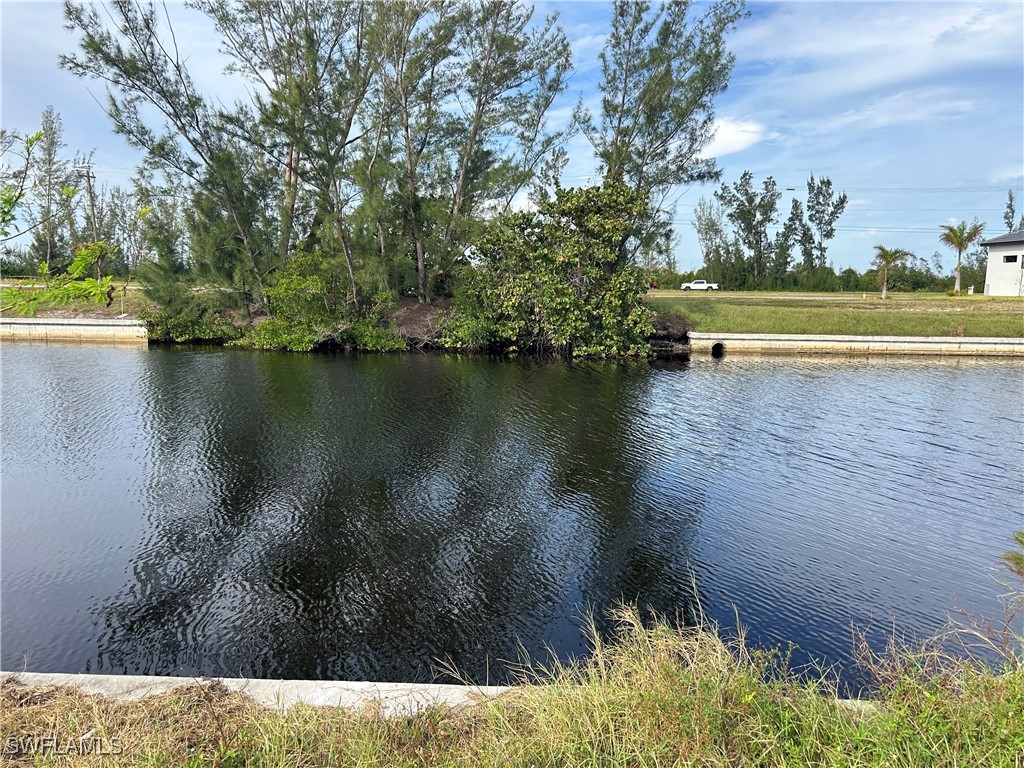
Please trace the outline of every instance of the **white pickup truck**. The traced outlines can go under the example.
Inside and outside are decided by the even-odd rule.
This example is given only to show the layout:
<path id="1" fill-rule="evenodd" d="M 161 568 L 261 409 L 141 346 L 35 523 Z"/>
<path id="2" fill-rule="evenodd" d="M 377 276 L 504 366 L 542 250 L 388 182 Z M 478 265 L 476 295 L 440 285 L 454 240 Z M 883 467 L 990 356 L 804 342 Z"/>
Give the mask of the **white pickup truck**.
<path id="1" fill-rule="evenodd" d="M 710 283 L 702 279 L 686 283 L 681 285 L 681 290 L 685 291 L 694 290 L 718 290 L 718 283 Z"/>

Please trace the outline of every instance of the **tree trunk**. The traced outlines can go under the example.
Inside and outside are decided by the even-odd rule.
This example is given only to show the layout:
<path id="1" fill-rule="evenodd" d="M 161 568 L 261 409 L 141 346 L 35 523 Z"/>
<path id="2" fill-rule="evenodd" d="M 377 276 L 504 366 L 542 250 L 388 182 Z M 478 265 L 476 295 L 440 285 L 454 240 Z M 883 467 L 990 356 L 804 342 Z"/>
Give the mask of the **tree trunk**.
<path id="1" fill-rule="evenodd" d="M 465 193 L 465 185 L 468 172 L 468 166 L 476 145 L 478 130 L 475 117 L 474 122 L 464 155 L 461 161 L 449 215 L 449 219 L 441 241 L 447 246 L 451 244 L 454 234 L 456 220 L 462 213 L 463 204 Z"/>
<path id="2" fill-rule="evenodd" d="M 228 211 L 235 225 L 236 231 L 243 243 L 245 252 L 248 258 L 250 271 L 254 279 L 253 297 L 257 305 L 262 308 L 267 304 L 266 296 L 262 279 L 257 265 L 256 256 L 247 232 L 242 226 L 234 205 L 228 205 Z"/>
<path id="3" fill-rule="evenodd" d="M 298 184 L 298 172 L 300 160 L 299 150 L 292 146 L 288 151 L 288 156 L 285 167 L 284 178 L 284 196 L 281 227 L 278 249 L 280 258 L 282 262 L 286 259 L 290 249 L 294 223 L 294 217 Z"/>
<path id="4" fill-rule="evenodd" d="M 887 269 L 883 269 L 883 280 L 881 297 L 884 301 L 887 297 Z"/>
<path id="5" fill-rule="evenodd" d="M 958 253 L 958 257 L 957 266 L 955 272 L 955 278 L 954 293 L 959 296 L 961 292 L 961 253 Z"/>
<path id="6" fill-rule="evenodd" d="M 378 238 L 381 262 L 384 272 L 386 283 L 389 290 L 390 288 L 390 275 L 387 266 L 384 232 L 382 226 L 378 220 L 376 227 Z"/>
<path id="7" fill-rule="evenodd" d="M 420 229 L 414 215 L 411 224 L 413 232 L 417 261 L 419 302 L 422 304 L 430 304 L 427 288 L 427 278 L 425 262 L 425 253 Z"/>
<path id="8" fill-rule="evenodd" d="M 353 260 L 350 245 L 345 234 L 344 228 L 339 220 L 338 237 L 341 242 L 345 256 L 350 283 L 350 289 L 351 299 L 357 315 L 359 314 L 360 308 L 356 283 L 354 276 Z"/>
<path id="9" fill-rule="evenodd" d="M 425 261 L 425 253 L 421 231 L 418 220 L 418 207 L 417 203 L 418 191 L 416 160 L 410 129 L 410 121 L 408 103 L 403 99 L 402 105 L 403 113 L 403 129 L 406 159 L 407 211 L 416 254 L 417 263 L 419 304 L 430 304 L 427 292 L 427 279 Z"/>

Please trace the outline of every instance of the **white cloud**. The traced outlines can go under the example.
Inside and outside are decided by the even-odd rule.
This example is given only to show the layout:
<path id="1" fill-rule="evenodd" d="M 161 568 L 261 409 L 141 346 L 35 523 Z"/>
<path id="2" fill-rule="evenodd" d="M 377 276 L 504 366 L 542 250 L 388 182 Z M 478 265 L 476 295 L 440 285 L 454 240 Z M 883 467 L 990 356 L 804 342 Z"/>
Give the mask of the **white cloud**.
<path id="1" fill-rule="evenodd" d="M 1015 165 L 1008 165 L 997 170 L 989 178 L 989 182 L 998 184 L 1015 182 L 1019 183 L 1024 177 L 1024 165 L 1019 164 Z"/>
<path id="2" fill-rule="evenodd" d="M 741 152 L 764 140 L 768 136 L 765 127 L 759 123 L 748 120 L 734 120 L 726 118 L 715 119 L 713 138 L 704 148 L 699 155 L 703 158 L 712 158 L 721 157 Z"/>
<path id="3" fill-rule="evenodd" d="M 1022 14 L 1018 4 L 888 3 L 792 3 L 775 6 L 767 13 L 759 13 L 732 36 L 731 45 L 741 63 L 762 61 L 773 65 L 763 79 L 781 93 L 795 80 L 806 86 L 796 95 L 843 94 L 905 81 L 918 77 L 959 70 L 974 64 L 1003 63 L 1008 59 L 1019 62 Z M 779 74 L 788 73 L 790 82 L 779 82 Z"/>
<path id="4" fill-rule="evenodd" d="M 971 114 L 976 108 L 975 102 L 964 98 L 958 98 L 955 92 L 947 88 L 930 87 L 903 91 L 872 100 L 854 109 L 848 110 L 825 120 L 810 122 L 809 126 L 813 131 L 830 132 L 853 129 L 870 130 L 905 124 L 920 123 L 934 124 L 939 121 L 956 119 Z"/>
<path id="5" fill-rule="evenodd" d="M 588 33 L 570 39 L 573 55 L 573 64 L 578 75 L 599 69 L 600 63 L 599 54 L 603 48 L 607 35 L 603 33 Z"/>

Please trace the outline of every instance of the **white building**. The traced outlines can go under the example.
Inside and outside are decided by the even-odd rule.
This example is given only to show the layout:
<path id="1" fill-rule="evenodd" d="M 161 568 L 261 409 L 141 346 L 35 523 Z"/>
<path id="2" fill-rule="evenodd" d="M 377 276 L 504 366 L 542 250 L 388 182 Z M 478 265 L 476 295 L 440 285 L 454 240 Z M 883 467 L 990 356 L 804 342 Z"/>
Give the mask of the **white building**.
<path id="1" fill-rule="evenodd" d="M 996 296 L 1024 296 L 1024 230 L 1019 230 L 983 241 L 981 245 L 987 247 L 988 255 L 984 294 Z"/>

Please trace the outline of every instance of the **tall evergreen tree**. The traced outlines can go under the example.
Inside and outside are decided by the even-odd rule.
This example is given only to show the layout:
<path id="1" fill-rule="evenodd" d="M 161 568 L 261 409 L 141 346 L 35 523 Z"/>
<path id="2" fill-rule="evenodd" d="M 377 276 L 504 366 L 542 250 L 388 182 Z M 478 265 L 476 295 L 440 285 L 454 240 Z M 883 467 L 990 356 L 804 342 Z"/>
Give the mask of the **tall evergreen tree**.
<path id="1" fill-rule="evenodd" d="M 746 170 L 738 181 L 731 186 L 724 184 L 714 195 L 723 207 L 726 217 L 735 226 L 738 239 L 749 253 L 750 272 L 754 285 L 760 285 L 762 280 L 768 277 L 772 259 L 778 251 L 778 243 L 768 230 L 778 223 L 778 204 L 781 194 L 774 179 L 770 176 L 765 179 L 760 192 L 753 186 L 753 174 Z"/>
<path id="2" fill-rule="evenodd" d="M 344 221 L 348 204 L 353 195 L 350 155 L 356 119 L 378 67 L 379 52 L 374 43 L 384 5 L 372 2 L 334 2 L 330 0 L 306 0 L 296 3 L 214 0 L 200 0 L 196 5 L 213 19 L 223 38 L 225 51 L 232 57 L 231 69 L 242 73 L 258 86 L 253 103 L 263 131 L 264 149 L 281 171 L 278 258 L 286 262 L 296 239 L 295 222 L 302 217 L 298 207 L 304 194 L 309 198 L 304 225 L 320 230 L 307 234 L 327 253 L 336 245 L 344 257 L 348 277 L 350 302 L 358 309 L 359 301 L 349 234 Z"/>
<path id="3" fill-rule="evenodd" d="M 121 0 L 105 6 L 109 27 L 97 8 L 65 0 L 64 15 L 67 26 L 79 36 L 79 54 L 61 56 L 61 66 L 79 77 L 97 79 L 107 84 L 107 111 L 116 132 L 124 136 L 130 145 L 145 151 L 147 164 L 180 174 L 196 186 L 198 195 L 217 200 L 238 247 L 234 250 L 246 273 L 244 292 L 260 305 L 265 299 L 264 278 L 273 265 L 273 252 L 267 253 L 263 234 L 255 231 L 260 219 L 252 213 L 248 190 L 260 168 L 243 162 L 246 141 L 231 131 L 229 126 L 251 124 L 243 115 L 228 119 L 225 111 L 216 109 L 201 95 L 189 73 L 172 32 L 162 30 L 155 8 Z M 142 105 L 153 107 L 163 120 L 159 125 L 151 125 Z"/>
<path id="4" fill-rule="evenodd" d="M 480 206 L 493 201 L 505 210 L 560 137 L 544 131 L 546 112 L 553 100 L 565 90 L 572 59 L 569 44 L 555 17 L 548 18 L 542 27 L 530 29 L 534 9 L 509 0 L 490 0 L 470 6 L 469 14 L 457 28 L 456 43 L 466 65 L 463 85 L 455 94 L 464 117 L 459 128 L 450 207 L 441 242 L 447 247 L 455 243 L 468 244 L 459 233 L 468 219 L 481 213 Z"/>
<path id="5" fill-rule="evenodd" d="M 1003 219 L 1008 232 L 1019 230 L 1024 230 L 1024 211 L 1017 222 L 1015 227 L 1015 197 L 1012 190 L 1008 190 L 1008 194 L 1007 203 L 1004 212 Z"/>
<path id="6" fill-rule="evenodd" d="M 29 195 L 34 218 L 37 224 L 31 249 L 36 259 L 43 263 L 48 273 L 54 261 L 70 262 L 70 238 L 60 235 L 66 227 L 67 210 L 73 205 L 75 181 L 70 162 L 62 156 L 66 146 L 63 137 L 63 124 L 61 116 L 49 105 L 42 113 L 40 125 L 42 134 L 37 145 L 30 172 L 32 185 Z"/>
<path id="7" fill-rule="evenodd" d="M 583 131 L 593 146 L 608 180 L 624 182 L 637 189 L 653 203 L 651 210 L 632 232 L 632 253 L 648 245 L 670 226 L 663 202 L 676 185 L 717 180 L 719 173 L 714 160 L 701 155 L 713 135 L 714 99 L 727 88 L 735 57 L 726 48 L 725 37 L 744 14 L 743 0 L 718 0 L 702 8 L 701 14 L 691 18 L 692 3 L 687 0 L 664 1 L 655 12 L 649 0 L 615 0 L 609 34 L 602 53 L 601 110 L 597 120 L 584 109 L 578 111 Z M 619 252 L 627 255 L 625 239 Z"/>
<path id="8" fill-rule="evenodd" d="M 379 97 L 387 101 L 393 116 L 393 125 L 399 139 L 396 143 L 404 176 L 401 193 L 404 222 L 411 240 L 417 268 L 417 290 L 420 303 L 430 302 L 427 244 L 429 222 L 433 217 L 426 214 L 431 202 L 429 172 L 436 167 L 445 150 L 445 143 L 454 133 L 453 116 L 444 109 L 455 92 L 458 57 L 454 42 L 459 26 L 466 18 L 465 7 L 448 0 L 412 0 L 390 8 L 382 36 L 382 62 Z"/>
<path id="9" fill-rule="evenodd" d="M 807 218 L 811 232 L 815 267 L 822 268 L 827 265 L 827 242 L 835 237 L 835 225 L 849 202 L 846 193 L 834 194 L 832 180 L 828 177 L 823 177 L 817 181 L 812 173 L 807 182 Z"/>

